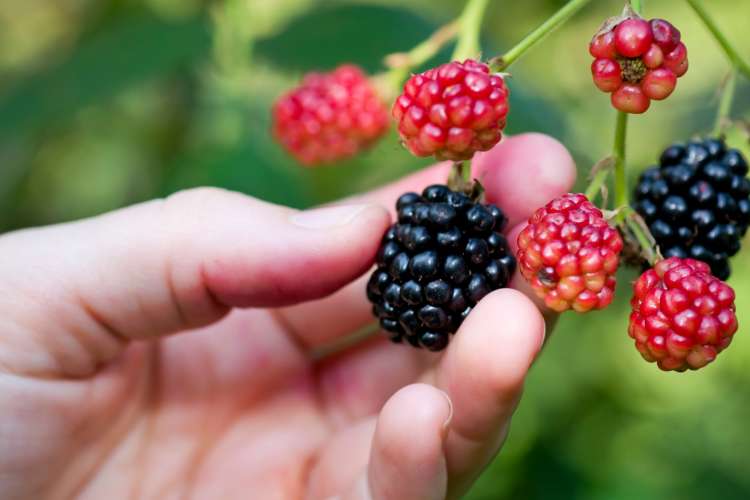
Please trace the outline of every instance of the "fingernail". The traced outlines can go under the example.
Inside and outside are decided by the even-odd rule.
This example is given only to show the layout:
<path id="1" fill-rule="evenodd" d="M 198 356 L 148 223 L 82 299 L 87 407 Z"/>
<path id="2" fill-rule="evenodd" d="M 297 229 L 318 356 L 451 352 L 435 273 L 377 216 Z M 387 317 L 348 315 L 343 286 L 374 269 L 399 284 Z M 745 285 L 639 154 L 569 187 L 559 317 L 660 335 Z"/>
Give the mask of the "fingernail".
<path id="1" fill-rule="evenodd" d="M 310 229 L 328 229 L 345 225 L 349 223 L 365 210 L 374 205 L 362 204 L 357 204 L 353 205 L 337 205 L 318 208 L 298 212 L 290 217 L 290 222 L 299 226 Z"/>
<path id="2" fill-rule="evenodd" d="M 445 398 L 447 402 L 449 409 L 449 413 L 446 419 L 443 424 L 443 431 L 446 432 L 449 428 L 453 415 L 453 406 L 452 402 L 450 398 L 446 392 L 441 390 L 440 391 Z"/>

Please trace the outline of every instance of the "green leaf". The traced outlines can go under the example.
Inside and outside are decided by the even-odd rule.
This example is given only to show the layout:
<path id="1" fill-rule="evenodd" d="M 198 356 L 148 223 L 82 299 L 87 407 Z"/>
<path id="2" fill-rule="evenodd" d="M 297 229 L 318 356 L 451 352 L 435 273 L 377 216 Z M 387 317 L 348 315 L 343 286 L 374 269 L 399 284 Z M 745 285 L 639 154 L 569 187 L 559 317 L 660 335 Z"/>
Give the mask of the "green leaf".
<path id="1" fill-rule="evenodd" d="M 371 72 L 380 69 L 383 56 L 389 53 L 408 50 L 431 34 L 438 27 L 408 10 L 366 5 L 340 5 L 331 7 L 321 7 L 295 19 L 272 38 L 257 41 L 254 47 L 254 54 L 279 66 L 298 71 L 334 67 L 343 62 L 355 62 Z M 448 59 L 444 53 L 441 60 Z"/>
<path id="2" fill-rule="evenodd" d="M 4 98 L 0 98 L 0 134 L 9 134 L 53 120 L 64 118 L 81 108 L 110 97 L 125 89 L 171 73 L 205 55 L 211 46 L 207 23 L 203 18 L 198 18 L 179 23 L 169 23 L 153 17 L 137 16 L 126 20 L 85 42 L 63 63 L 21 81 Z"/>

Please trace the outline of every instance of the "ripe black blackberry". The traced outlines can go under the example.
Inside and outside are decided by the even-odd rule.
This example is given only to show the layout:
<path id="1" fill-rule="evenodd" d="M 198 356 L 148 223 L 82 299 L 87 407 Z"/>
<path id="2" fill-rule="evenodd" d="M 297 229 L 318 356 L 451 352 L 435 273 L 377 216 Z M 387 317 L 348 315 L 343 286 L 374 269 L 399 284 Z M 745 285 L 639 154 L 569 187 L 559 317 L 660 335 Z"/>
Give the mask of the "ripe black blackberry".
<path id="1" fill-rule="evenodd" d="M 664 257 L 692 258 L 709 264 L 714 275 L 723 280 L 730 276 L 729 258 L 739 252 L 741 239 L 745 234 L 750 223 L 750 182 L 746 177 L 748 170 L 747 162 L 738 150 L 726 148 L 722 139 L 707 139 L 669 146 L 661 155 L 660 165 L 649 168 L 641 176 L 635 191 L 635 209 L 646 221 Z"/>
<path id="2" fill-rule="evenodd" d="M 505 228 L 508 220 L 498 207 L 474 202 L 467 196 L 442 185 L 434 185 L 425 189 L 422 194 L 406 193 L 397 202 L 398 222 L 390 227 L 384 236 L 377 257 L 377 269 L 373 272 L 367 287 L 367 296 L 373 304 L 373 313 L 379 318 L 380 324 L 394 342 L 405 340 L 413 346 L 438 351 L 446 347 L 451 333 L 455 332 L 474 305 L 490 292 L 507 285 L 515 269 L 516 262 L 501 231 Z"/>

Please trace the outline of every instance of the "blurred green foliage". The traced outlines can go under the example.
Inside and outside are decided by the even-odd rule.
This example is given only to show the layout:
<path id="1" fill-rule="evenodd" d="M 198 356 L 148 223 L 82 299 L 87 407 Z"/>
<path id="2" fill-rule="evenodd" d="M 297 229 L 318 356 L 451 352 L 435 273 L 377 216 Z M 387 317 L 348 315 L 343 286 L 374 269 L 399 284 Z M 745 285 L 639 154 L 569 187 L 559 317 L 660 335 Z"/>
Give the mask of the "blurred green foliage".
<path id="1" fill-rule="evenodd" d="M 300 208 L 369 188 L 427 164 L 403 152 L 393 133 L 371 152 L 344 165 L 310 170 L 299 167 L 269 138 L 269 103 L 305 71 L 353 60 L 375 73 L 384 54 L 407 49 L 459 13 L 462 1 L 449 0 L 226 0 L 212 3 L 193 0 L 3 0 L 0 4 L 0 230 L 71 220 L 201 184 L 221 186 Z M 623 271 L 620 299 L 608 312 L 584 316 L 565 315 L 533 370 L 504 452 L 482 476 L 468 498 L 588 499 L 750 499 L 750 477 L 745 459 L 750 445 L 750 392 L 745 371 L 750 364 L 750 339 L 742 326 L 732 348 L 701 373 L 666 374 L 641 361 L 626 334 L 628 282 L 635 276 Z M 588 167 L 610 151 L 614 112 L 590 81 L 587 42 L 604 18 L 619 12 L 621 1 L 597 0 L 513 67 L 510 132 L 543 131 L 563 141 L 573 151 L 584 181 Z M 711 130 L 718 86 L 728 67 L 725 58 L 684 2 L 675 0 L 645 1 L 647 17 L 668 17 L 682 32 L 690 53 L 691 68 L 673 97 L 632 121 L 628 152 L 632 167 L 645 168 L 668 143 Z M 559 8 L 563 1 L 539 0 L 514 1 L 492 1 L 483 33 L 485 54 L 500 53 Z M 714 0 L 704 2 L 742 54 L 750 58 L 750 0 Z M 740 325 L 750 320 L 750 251 L 734 259 Z M 741 78 L 734 110 L 736 118 L 750 119 L 750 84 Z M 748 153 L 746 138 L 736 131 L 729 139 Z"/>

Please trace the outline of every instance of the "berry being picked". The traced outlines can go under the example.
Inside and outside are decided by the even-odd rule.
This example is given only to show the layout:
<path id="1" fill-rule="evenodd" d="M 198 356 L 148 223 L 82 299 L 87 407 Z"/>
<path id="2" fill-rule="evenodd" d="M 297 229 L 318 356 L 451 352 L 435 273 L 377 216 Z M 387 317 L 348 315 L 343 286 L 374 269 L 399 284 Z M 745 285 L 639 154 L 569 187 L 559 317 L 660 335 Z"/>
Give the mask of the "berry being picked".
<path id="1" fill-rule="evenodd" d="M 699 369 L 713 361 L 720 352 L 729 346 L 738 327 L 734 304 L 735 294 L 731 287 L 711 274 L 709 266 L 700 261 L 673 257 L 659 262 L 641 275 L 634 285 L 634 295 L 631 301 L 632 309 L 629 326 L 629 334 L 635 341 L 636 347 L 646 361 L 657 363 L 662 370 L 682 371 Z"/>
<path id="2" fill-rule="evenodd" d="M 611 93 L 611 101 L 613 106 L 620 111 L 637 114 L 645 112 L 650 106 L 650 100 L 664 100 L 674 91 L 678 78 L 684 75 L 688 68 L 687 49 L 680 39 L 680 32 L 670 23 L 662 19 L 653 19 L 649 21 L 638 17 L 631 17 L 623 20 L 611 28 L 594 36 L 589 46 L 589 52 L 595 58 L 591 67 L 594 83 L 603 92 Z"/>
<path id="3" fill-rule="evenodd" d="M 750 182 L 747 178 L 748 163 L 737 149 L 728 149 L 722 139 L 707 139 L 669 146 L 661 155 L 659 166 L 654 166 L 643 172 L 635 190 L 635 210 L 643 217 L 662 253 L 666 257 L 692 258 L 707 263 L 716 277 L 725 281 L 730 275 L 729 258 L 740 250 L 740 243 L 750 224 Z"/>
<path id="4" fill-rule="evenodd" d="M 613 299 L 616 282 L 615 276 L 623 243 L 619 232 L 608 224 L 603 215 L 583 194 L 567 194 L 551 201 L 532 215 L 527 225 L 518 236 L 518 258 L 520 271 L 538 295 L 550 309 L 560 312 L 570 309 L 580 312 L 606 308 Z"/>
<path id="5" fill-rule="evenodd" d="M 360 69 L 356 66 L 348 64 L 341 66 L 329 73 L 309 73 L 298 87 L 286 93 L 277 100 L 273 108 L 273 133 L 282 146 L 301 163 L 309 166 L 337 162 L 351 157 L 375 143 L 387 130 L 389 123 L 387 109 L 374 88 Z"/>
<path id="6" fill-rule="evenodd" d="M 397 123 L 400 136 L 407 149 L 413 154 L 420 157 L 434 156 L 439 160 L 449 160 L 458 161 L 471 159 L 475 152 L 489 150 L 500 141 L 508 110 L 508 92 L 503 77 L 498 74 L 491 74 L 488 64 L 469 59 L 463 62 L 451 62 L 413 76 L 406 82 L 403 93 L 394 103 L 392 114 Z"/>
<path id="7" fill-rule="evenodd" d="M 438 352 L 446 347 L 451 334 L 455 332 L 474 306 L 486 295 L 496 289 L 505 287 L 514 273 L 516 262 L 502 233 L 508 220 L 498 207 L 475 202 L 465 195 L 442 185 L 434 185 L 425 189 L 422 194 L 406 193 L 397 202 L 398 222 L 390 227 L 383 238 L 377 257 L 377 267 L 367 284 L 367 295 L 373 306 L 373 312 L 393 342 L 405 341 L 414 346 Z"/>

